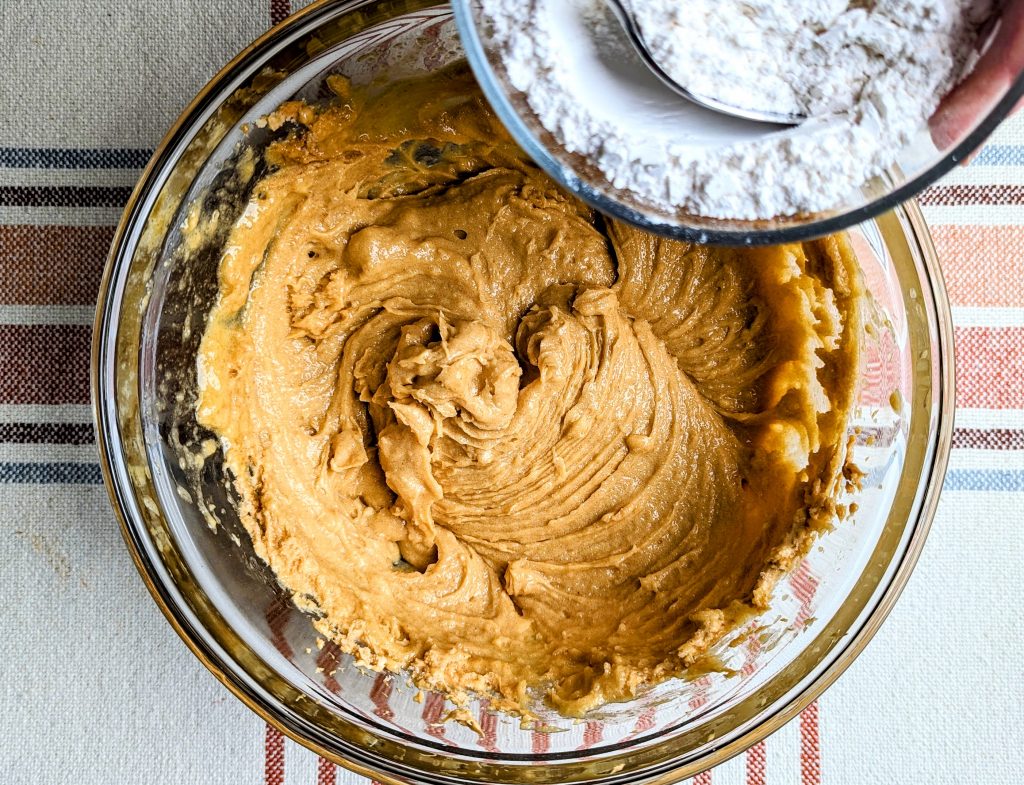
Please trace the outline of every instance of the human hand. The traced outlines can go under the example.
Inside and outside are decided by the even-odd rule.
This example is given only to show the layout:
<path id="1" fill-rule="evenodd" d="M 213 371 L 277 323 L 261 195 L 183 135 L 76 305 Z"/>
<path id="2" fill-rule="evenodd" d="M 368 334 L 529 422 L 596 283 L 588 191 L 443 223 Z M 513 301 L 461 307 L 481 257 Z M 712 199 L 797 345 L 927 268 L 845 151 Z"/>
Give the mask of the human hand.
<path id="1" fill-rule="evenodd" d="M 944 98 L 929 122 L 932 139 L 940 150 L 947 150 L 966 136 L 981 118 L 1024 70 L 1024 0 L 1006 0 L 997 32 L 991 44 L 969 75 Z M 1023 100 L 1014 111 L 1022 106 Z"/>

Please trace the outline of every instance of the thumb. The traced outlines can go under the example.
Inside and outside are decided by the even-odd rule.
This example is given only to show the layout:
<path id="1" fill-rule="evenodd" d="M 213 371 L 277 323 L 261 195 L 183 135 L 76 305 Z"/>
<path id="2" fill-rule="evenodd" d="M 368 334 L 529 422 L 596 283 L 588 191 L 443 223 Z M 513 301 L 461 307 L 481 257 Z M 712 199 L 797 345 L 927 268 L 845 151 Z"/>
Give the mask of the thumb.
<path id="1" fill-rule="evenodd" d="M 1024 71 L 1024 0 L 1011 0 L 1004 12 L 992 42 L 969 75 L 944 98 L 929 122 L 932 139 L 940 150 L 947 150 L 963 139 L 1010 87 L 1015 79 Z"/>

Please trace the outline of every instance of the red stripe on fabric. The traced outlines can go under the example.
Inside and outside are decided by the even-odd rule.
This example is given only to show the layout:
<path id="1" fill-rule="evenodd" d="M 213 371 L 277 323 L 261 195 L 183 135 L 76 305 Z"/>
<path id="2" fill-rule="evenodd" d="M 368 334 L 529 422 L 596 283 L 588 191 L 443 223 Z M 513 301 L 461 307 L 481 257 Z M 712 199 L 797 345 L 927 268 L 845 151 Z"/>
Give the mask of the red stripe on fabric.
<path id="1" fill-rule="evenodd" d="M 862 392 L 859 398 L 862 404 L 872 406 L 888 405 L 888 401 L 892 391 L 900 388 L 902 369 L 899 352 L 892 334 L 888 329 L 880 333 L 878 341 L 866 341 L 864 347 Z"/>
<path id="2" fill-rule="evenodd" d="M 638 718 L 633 731 L 634 736 L 644 733 L 652 729 L 655 724 L 655 714 L 656 710 L 653 706 L 643 711 Z"/>
<path id="3" fill-rule="evenodd" d="M 955 343 L 957 374 L 957 404 L 962 407 L 997 409 L 1024 409 L 1024 327 L 960 327 L 955 329 Z M 896 348 L 887 331 L 878 343 L 871 342 L 865 346 L 864 371 L 864 390 L 860 398 L 865 405 L 887 406 L 891 392 L 903 386 L 900 377 L 901 367 Z"/>
<path id="4" fill-rule="evenodd" d="M 819 719 L 817 702 L 813 702 L 802 712 L 799 718 L 800 732 L 800 753 L 801 785 L 821 785 L 821 757 L 819 739 Z"/>
<path id="5" fill-rule="evenodd" d="M 374 713 L 379 717 L 387 721 L 393 720 L 394 714 L 389 704 L 392 688 L 391 680 L 387 674 L 382 673 L 377 675 L 370 692 L 370 697 L 375 707 Z"/>
<path id="6" fill-rule="evenodd" d="M 967 226 L 935 225 L 930 228 L 952 304 L 958 306 L 1020 307 L 1024 302 L 1024 226 Z"/>
<path id="7" fill-rule="evenodd" d="M 270 5 L 270 19 L 272 25 L 277 25 L 291 14 L 291 5 L 290 0 L 271 0 Z"/>
<path id="8" fill-rule="evenodd" d="M 801 785 L 820 785 L 820 752 L 818 744 L 817 715 L 818 709 L 816 703 L 812 703 L 799 717 L 800 726 L 801 748 L 800 756 L 801 766 Z M 807 622 L 813 615 L 813 602 L 821 580 L 812 572 L 808 562 L 804 559 L 792 574 L 790 583 L 794 596 L 799 600 L 800 605 L 793 624 L 798 627 Z"/>
<path id="9" fill-rule="evenodd" d="M 484 749 L 495 754 L 499 751 L 497 745 L 497 726 L 498 718 L 496 714 L 490 710 L 489 705 L 485 702 L 482 706 L 479 715 L 479 723 L 481 732 L 478 744 Z"/>
<path id="10" fill-rule="evenodd" d="M 957 406 L 962 407 L 989 409 L 1024 409 L 1024 328 L 1016 327 L 1002 328 L 956 328 L 955 335 L 957 370 Z"/>
<path id="11" fill-rule="evenodd" d="M 964 448 L 1002 450 L 1024 450 L 1024 430 L 1016 429 L 991 429 L 957 428 L 954 432 L 952 442 L 953 448 Z"/>
<path id="12" fill-rule="evenodd" d="M 293 651 L 287 640 L 286 633 L 287 622 L 293 607 L 289 597 L 279 597 L 266 609 L 265 616 L 271 635 L 272 645 L 285 657 L 289 659 L 293 656 Z"/>
<path id="13" fill-rule="evenodd" d="M 317 657 L 317 666 L 321 668 L 323 672 L 323 684 L 331 692 L 337 694 L 341 692 L 341 687 L 334 675 L 341 661 L 342 654 L 337 645 L 330 641 L 326 641 L 320 651 Z"/>
<path id="14" fill-rule="evenodd" d="M 0 225 L 0 304 L 42 305 L 59 304 L 91 305 L 95 303 L 102 271 L 113 237 L 114 228 L 105 226 L 64 226 Z"/>
<path id="15" fill-rule="evenodd" d="M 693 785 L 712 785 L 712 770 L 707 770 L 694 776 L 693 781 Z"/>
<path id="16" fill-rule="evenodd" d="M 749 748 L 746 753 L 746 785 L 765 785 L 766 781 L 766 765 L 767 759 L 765 742 L 761 741 Z"/>
<path id="17" fill-rule="evenodd" d="M 745 677 L 751 676 L 755 671 L 757 667 L 757 656 L 763 646 L 757 633 L 757 629 L 756 625 L 751 625 L 747 633 L 745 644 L 745 653 L 744 662 L 740 670 L 741 675 Z"/>
<path id="18" fill-rule="evenodd" d="M 641 734 L 652 729 L 655 724 L 655 719 L 656 709 L 653 707 L 648 707 L 639 715 L 632 731 L 623 738 L 620 743 L 632 740 Z"/>
<path id="19" fill-rule="evenodd" d="M 588 721 L 585 726 L 583 737 L 583 743 L 576 749 L 581 751 L 590 749 L 601 741 L 603 736 L 603 723 L 596 721 Z"/>
<path id="20" fill-rule="evenodd" d="M 878 254 L 867 237 L 859 232 L 853 232 L 849 238 L 856 257 L 862 261 L 862 271 L 866 287 L 870 291 L 878 306 L 891 316 L 894 330 L 898 333 L 904 325 L 897 302 L 900 298 L 899 289 L 890 285 L 890 263 L 879 261 Z"/>
<path id="21" fill-rule="evenodd" d="M 548 752 L 550 748 L 550 738 L 549 734 L 535 729 L 532 733 L 532 752 L 536 755 L 544 754 Z"/>
<path id="22" fill-rule="evenodd" d="M 1013 205 L 1024 204 L 1024 186 L 999 184 L 969 185 L 934 186 L 921 193 L 918 198 L 921 205 L 965 205 L 969 204 L 988 205 Z"/>
<path id="23" fill-rule="evenodd" d="M 23 404 L 83 404 L 89 402 L 89 367 L 91 328 L 86 325 L 60 325 L 46 324 L 36 325 L 0 324 L 0 403 Z"/>
<path id="24" fill-rule="evenodd" d="M 283 734 L 277 729 L 267 723 L 266 728 L 264 749 L 265 753 L 264 772 L 264 779 L 265 785 L 283 785 L 285 772 L 285 747 Z"/>
<path id="25" fill-rule="evenodd" d="M 393 690 L 393 684 L 391 675 L 387 673 L 380 673 L 376 677 L 370 691 L 369 696 L 375 707 L 374 714 L 381 719 L 392 724 L 401 731 L 408 733 L 410 732 L 400 724 L 394 721 L 394 710 L 389 706 Z"/>
<path id="26" fill-rule="evenodd" d="M 701 708 L 708 702 L 707 693 L 711 683 L 711 676 L 702 676 L 695 680 L 696 692 L 689 702 L 689 708 L 694 711 Z"/>
<path id="27" fill-rule="evenodd" d="M 318 759 L 317 780 L 317 785 L 336 785 L 336 768 L 334 763 L 322 757 Z"/>
<path id="28" fill-rule="evenodd" d="M 766 749 L 763 740 L 749 748 L 746 752 L 746 785 L 765 785 L 766 777 Z M 744 662 L 740 670 L 741 675 L 748 678 L 757 671 L 757 656 L 763 647 L 758 632 L 757 624 L 751 624 L 746 631 Z"/>
<path id="29" fill-rule="evenodd" d="M 442 741 L 447 741 L 441 720 L 445 702 L 444 696 L 436 692 L 429 692 L 426 696 L 423 710 L 421 715 L 425 725 L 427 733 Z"/>
<path id="30" fill-rule="evenodd" d="M 800 606 L 794 620 L 794 624 L 799 627 L 809 620 L 813 614 L 813 603 L 820 581 L 818 577 L 812 572 L 806 560 L 803 560 L 791 576 L 790 583 L 794 595 L 800 602 Z"/>
<path id="31" fill-rule="evenodd" d="M 900 432 L 900 428 L 896 426 L 872 427 L 860 427 L 859 432 L 855 434 L 855 445 L 860 447 L 872 445 L 881 446 L 890 446 L 897 438 Z"/>

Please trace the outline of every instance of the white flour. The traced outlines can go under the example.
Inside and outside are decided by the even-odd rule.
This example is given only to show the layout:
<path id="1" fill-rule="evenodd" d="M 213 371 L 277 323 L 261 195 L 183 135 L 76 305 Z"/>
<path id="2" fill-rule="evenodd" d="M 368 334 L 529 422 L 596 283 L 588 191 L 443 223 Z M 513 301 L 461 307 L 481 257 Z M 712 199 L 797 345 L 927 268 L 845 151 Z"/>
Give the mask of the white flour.
<path id="1" fill-rule="evenodd" d="M 807 113 L 813 118 L 791 130 L 738 120 L 686 104 L 646 74 L 602 0 L 478 0 L 487 41 L 500 52 L 511 85 L 522 93 L 541 124 L 570 152 L 580 154 L 600 169 L 612 186 L 657 211 L 683 211 L 707 217 L 758 219 L 833 209 L 893 163 L 899 150 L 910 143 L 929 146 L 926 125 L 941 96 L 955 83 L 975 43 L 977 28 L 991 11 L 992 0 L 669 0 L 632 0 L 634 12 L 651 49 L 664 68 L 693 89 L 738 105 Z"/>

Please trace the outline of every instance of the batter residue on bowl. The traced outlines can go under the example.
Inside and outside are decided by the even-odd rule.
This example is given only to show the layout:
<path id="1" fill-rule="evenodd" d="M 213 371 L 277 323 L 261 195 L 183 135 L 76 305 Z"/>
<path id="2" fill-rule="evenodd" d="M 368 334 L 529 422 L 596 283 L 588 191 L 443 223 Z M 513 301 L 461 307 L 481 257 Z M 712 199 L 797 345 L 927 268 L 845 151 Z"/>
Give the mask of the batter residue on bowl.
<path id="1" fill-rule="evenodd" d="M 296 131 L 267 152 L 275 170 L 258 184 L 220 263 L 220 299 L 210 316 L 200 355 L 199 421 L 219 435 L 256 551 L 303 605 L 317 608 L 319 629 L 370 668 L 406 669 L 417 684 L 463 700 L 471 692 L 490 694 L 495 705 L 522 710 L 535 687 L 560 711 L 574 715 L 680 673 L 753 610 L 765 607 L 776 579 L 831 519 L 842 476 L 861 330 L 859 269 L 843 237 L 757 250 L 704 247 L 661 239 L 601 218 L 562 191 L 515 147 L 483 100 L 465 67 L 369 94 L 349 94 L 341 80 L 332 82 L 342 97 L 326 110 L 286 104 L 271 121 L 296 120 Z"/>

